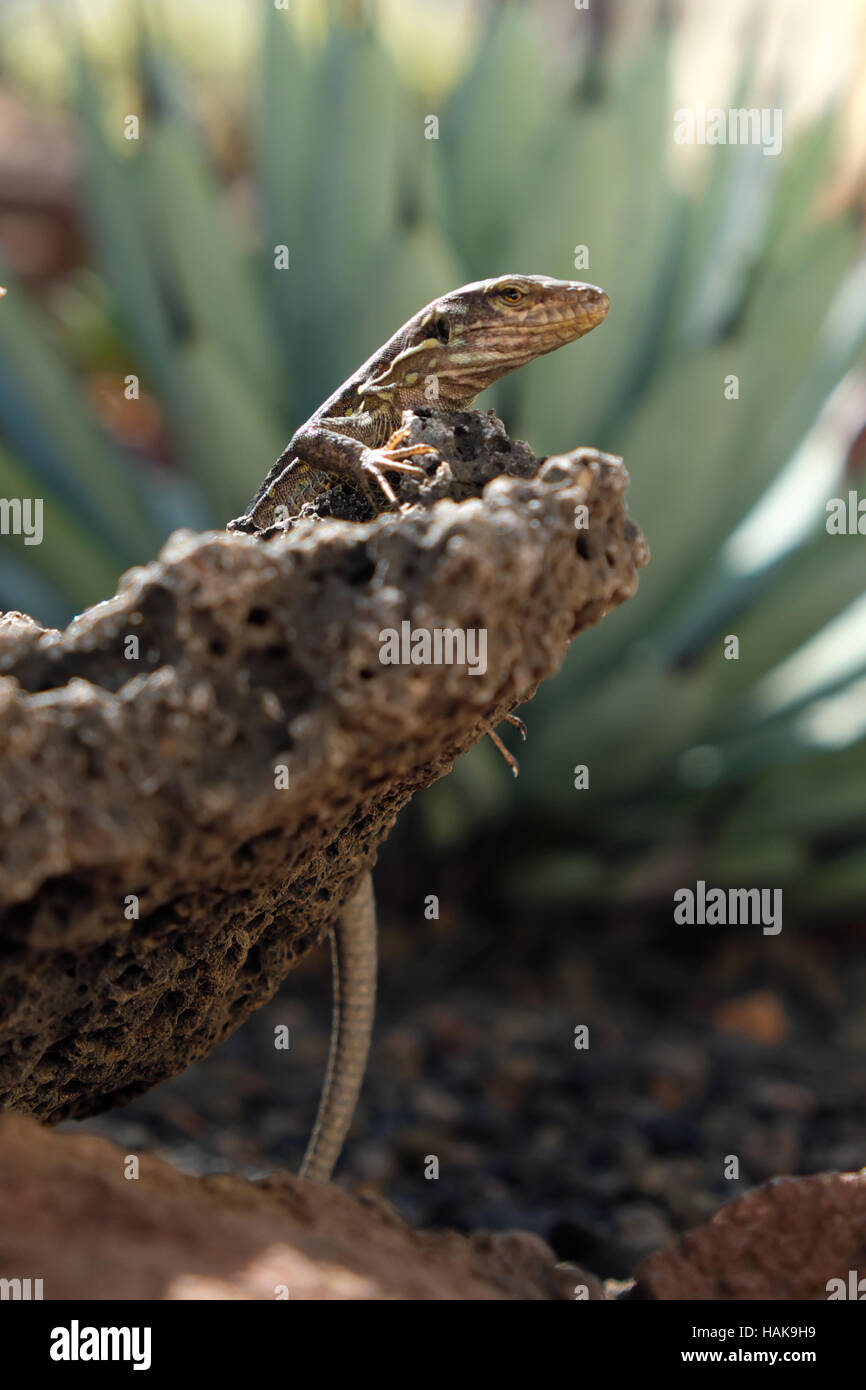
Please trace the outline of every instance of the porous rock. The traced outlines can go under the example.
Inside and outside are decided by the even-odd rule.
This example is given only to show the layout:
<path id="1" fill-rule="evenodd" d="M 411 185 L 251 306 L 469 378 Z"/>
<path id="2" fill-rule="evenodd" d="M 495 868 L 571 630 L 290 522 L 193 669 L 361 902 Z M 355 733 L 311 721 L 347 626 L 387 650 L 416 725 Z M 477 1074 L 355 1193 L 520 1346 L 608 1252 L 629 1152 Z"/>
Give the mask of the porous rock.
<path id="1" fill-rule="evenodd" d="M 134 1096 L 208 1052 L 272 995 L 293 964 L 322 938 L 411 793 L 448 772 L 455 760 L 559 667 L 571 640 L 634 592 L 647 547 L 625 510 L 626 473 L 618 459 L 586 449 L 538 463 L 527 446 L 510 441 L 493 415 L 418 413 L 408 419 L 413 438 L 436 444 L 445 463 L 429 465 L 429 481 L 403 480 L 400 496 L 410 506 L 359 523 L 309 514 L 274 529 L 266 539 L 225 533 L 174 533 L 155 562 L 124 575 L 116 597 L 85 612 L 61 632 L 44 630 L 20 613 L 0 622 L 0 1104 L 54 1120 L 97 1112 Z M 414 628 L 487 629 L 487 669 L 481 675 L 453 666 L 383 665 L 379 634 L 406 621 Z M 575 529 L 576 506 L 588 507 L 588 528 Z"/>

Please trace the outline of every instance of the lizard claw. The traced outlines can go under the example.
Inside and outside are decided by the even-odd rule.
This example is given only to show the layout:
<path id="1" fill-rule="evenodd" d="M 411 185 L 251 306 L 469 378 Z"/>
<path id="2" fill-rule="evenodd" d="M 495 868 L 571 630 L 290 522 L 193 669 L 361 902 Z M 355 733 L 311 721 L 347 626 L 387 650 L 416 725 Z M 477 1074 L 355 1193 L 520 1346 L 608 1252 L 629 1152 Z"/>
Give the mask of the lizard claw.
<path id="1" fill-rule="evenodd" d="M 433 455 L 439 452 L 434 446 L 420 442 L 407 444 L 410 432 L 409 425 L 402 425 L 392 434 L 379 452 L 386 455 L 390 458 L 400 460 L 417 455 Z"/>
<path id="2" fill-rule="evenodd" d="M 488 728 L 487 733 L 516 778 L 519 774 L 519 764 L 512 754 L 507 750 L 499 737 L 492 728 Z M 517 728 L 525 742 L 527 734 L 526 726 L 522 720 L 513 714 L 509 713 L 504 716 L 505 721 Z"/>
<path id="3" fill-rule="evenodd" d="M 405 459 L 418 455 L 435 455 L 439 453 L 435 446 L 420 443 L 416 443 L 400 448 L 393 449 L 386 447 L 377 451 L 392 461 Z M 423 473 L 422 469 L 416 467 L 411 471 Z"/>
<path id="4" fill-rule="evenodd" d="M 385 450 L 389 451 L 405 444 L 409 436 L 409 426 L 404 424 L 394 430 L 384 446 Z"/>
<path id="5" fill-rule="evenodd" d="M 502 741 L 492 728 L 488 728 L 486 732 L 511 770 L 514 777 L 519 776 L 519 765 L 517 761 L 513 756 L 506 748 Z"/>
<path id="6" fill-rule="evenodd" d="M 513 714 L 509 713 L 504 716 L 504 720 L 514 727 L 518 729 L 524 741 L 526 741 L 527 735 L 527 729 L 525 724 L 520 718 Z"/>

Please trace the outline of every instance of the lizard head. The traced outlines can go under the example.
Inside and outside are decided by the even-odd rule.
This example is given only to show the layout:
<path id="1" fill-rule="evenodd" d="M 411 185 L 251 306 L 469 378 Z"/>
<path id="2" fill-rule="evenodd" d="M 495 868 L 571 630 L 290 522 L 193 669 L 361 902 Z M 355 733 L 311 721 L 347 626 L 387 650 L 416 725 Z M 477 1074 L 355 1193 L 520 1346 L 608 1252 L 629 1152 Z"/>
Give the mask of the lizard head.
<path id="1" fill-rule="evenodd" d="M 583 336 L 604 320 L 609 307 L 608 294 L 594 285 L 545 277 L 511 274 L 468 284 L 437 299 L 414 317 L 402 332 L 399 350 L 385 370 L 365 383 L 358 394 L 400 391 L 401 404 L 431 403 L 460 408 L 468 406 L 479 392 L 519 366 Z M 430 380 L 436 381 L 431 394 Z"/>

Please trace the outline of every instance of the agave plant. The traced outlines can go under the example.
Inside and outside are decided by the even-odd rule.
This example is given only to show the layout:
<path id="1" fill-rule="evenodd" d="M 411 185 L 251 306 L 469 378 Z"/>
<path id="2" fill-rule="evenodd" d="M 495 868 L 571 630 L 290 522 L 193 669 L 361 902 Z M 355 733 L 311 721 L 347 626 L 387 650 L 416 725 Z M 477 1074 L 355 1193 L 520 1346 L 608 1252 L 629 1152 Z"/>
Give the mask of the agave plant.
<path id="1" fill-rule="evenodd" d="M 439 139 L 425 139 L 425 102 L 403 83 L 373 27 L 335 26 L 318 49 L 302 45 L 286 15 L 266 6 L 249 140 L 254 219 L 239 220 L 170 53 L 139 34 L 140 139 L 125 144 L 105 109 L 85 52 L 76 54 L 74 116 L 83 154 L 80 208 L 93 264 L 77 285 L 91 331 L 74 333 L 57 307 L 31 304 L 0 267 L 12 290 L 0 314 L 0 494 L 44 497 L 47 543 L 29 548 L 3 539 L 0 602 L 52 622 L 112 592 L 120 568 L 149 558 L 174 525 L 222 525 L 247 499 L 294 427 L 416 307 L 455 284 L 508 269 L 573 276 L 575 247 L 589 248 L 588 277 L 608 290 L 613 309 L 601 333 L 504 381 L 490 397 L 512 430 L 545 454 L 587 443 L 623 454 L 632 474 L 630 509 L 648 536 L 653 557 L 637 597 L 580 642 L 560 677 L 537 696 L 521 781 L 504 796 L 482 747 L 422 801 L 428 835 L 442 843 L 479 827 L 521 823 L 523 850 L 516 890 L 566 899 L 648 898 L 686 875 L 794 888 L 799 904 L 843 908 L 866 901 L 866 863 L 859 848 L 866 821 L 866 658 L 863 537 L 829 535 L 824 523 L 828 489 L 842 489 L 846 439 L 828 407 L 856 366 L 866 340 L 866 281 L 854 217 L 815 215 L 833 129 L 823 118 L 775 160 L 748 146 L 708 150 L 706 185 L 690 194 L 672 180 L 668 42 L 663 32 L 638 60 L 556 76 L 543 50 L 543 32 L 529 8 L 506 6 L 439 114 Z M 86 403 L 95 341 L 120 381 L 133 374 L 163 414 L 172 467 L 158 474 L 103 428 Z M 574 789 L 574 766 L 589 767 L 589 790 Z M 725 659 L 727 637 L 738 637 L 739 659 Z"/>

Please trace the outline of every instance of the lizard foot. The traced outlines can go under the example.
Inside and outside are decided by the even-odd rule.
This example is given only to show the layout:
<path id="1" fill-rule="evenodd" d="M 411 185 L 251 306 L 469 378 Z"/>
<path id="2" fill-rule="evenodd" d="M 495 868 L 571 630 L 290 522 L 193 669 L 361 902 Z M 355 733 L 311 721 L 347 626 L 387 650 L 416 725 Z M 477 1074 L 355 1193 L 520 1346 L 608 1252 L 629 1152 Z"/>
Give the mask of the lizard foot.
<path id="1" fill-rule="evenodd" d="M 432 446 L 419 444 L 411 445 L 404 448 L 390 448 L 391 440 L 383 448 L 369 448 L 364 451 L 360 466 L 365 476 L 374 480 L 391 504 L 396 504 L 396 495 L 384 475 L 386 471 L 393 471 L 421 478 L 427 478 L 424 469 L 417 465 L 405 461 L 418 454 L 435 454 L 439 452 Z"/>

